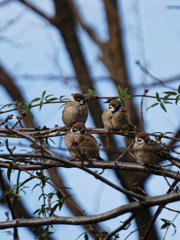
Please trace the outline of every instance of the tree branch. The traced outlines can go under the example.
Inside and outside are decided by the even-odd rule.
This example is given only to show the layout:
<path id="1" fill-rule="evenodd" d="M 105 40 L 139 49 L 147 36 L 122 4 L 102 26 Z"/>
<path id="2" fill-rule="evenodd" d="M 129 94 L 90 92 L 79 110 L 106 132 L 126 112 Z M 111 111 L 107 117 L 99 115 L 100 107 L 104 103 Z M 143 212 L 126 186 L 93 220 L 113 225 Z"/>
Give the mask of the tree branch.
<path id="1" fill-rule="evenodd" d="M 13 167 L 11 164 L 12 169 L 19 169 L 19 167 L 22 167 L 27 170 L 35 170 L 52 168 L 57 167 L 71 168 L 75 167 L 79 168 L 82 167 L 82 161 L 78 160 L 74 161 L 76 160 L 70 161 L 62 158 L 56 157 L 54 157 L 47 155 L 42 156 L 41 154 L 20 154 L 14 153 L 13 155 L 16 160 L 16 165 L 15 163 Z M 92 161 L 90 164 L 86 159 L 83 163 L 85 168 L 91 168 L 110 169 L 114 169 L 123 171 L 127 172 L 131 171 L 138 172 L 145 172 L 149 174 L 155 174 L 161 176 L 165 176 L 173 179 L 180 180 L 180 173 L 170 170 L 163 169 L 162 167 L 148 167 L 148 168 L 137 163 L 117 162 L 108 162 Z M 25 157 L 30 158 L 34 158 L 49 159 L 54 161 L 58 161 L 56 163 L 52 162 L 51 163 L 41 162 L 35 162 L 24 159 L 23 158 Z M 10 163 L 0 161 L 0 167 L 4 168 L 8 168 L 10 167 Z M 0 154 L 0 158 L 6 158 L 4 159 L 10 158 L 12 164 L 12 158 L 10 154 Z M 25 162 L 25 165 L 19 164 L 17 163 L 20 162 Z"/>
<path id="2" fill-rule="evenodd" d="M 177 191 L 172 193 L 162 195 L 155 197 L 146 197 L 144 201 L 132 202 L 126 205 L 118 207 L 114 209 L 101 214 L 89 216 L 71 217 L 52 217 L 48 218 L 28 219 L 17 219 L 13 221 L 5 222 L 0 222 L 0 229 L 3 229 L 15 227 L 34 226 L 38 226 L 54 224 L 63 224 L 80 225 L 96 223 L 112 219 L 126 213 L 136 209 L 142 209 L 162 204 L 165 204 L 173 202 L 180 200 L 180 190 Z"/>

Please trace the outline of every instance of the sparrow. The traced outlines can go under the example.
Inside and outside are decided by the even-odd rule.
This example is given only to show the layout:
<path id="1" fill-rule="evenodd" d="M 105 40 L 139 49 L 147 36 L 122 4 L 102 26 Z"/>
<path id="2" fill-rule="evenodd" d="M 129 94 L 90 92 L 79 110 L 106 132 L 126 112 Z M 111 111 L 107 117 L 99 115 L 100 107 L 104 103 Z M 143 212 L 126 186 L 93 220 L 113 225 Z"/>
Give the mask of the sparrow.
<path id="1" fill-rule="evenodd" d="M 100 160 L 102 160 L 100 156 L 99 155 L 99 145 L 96 140 L 92 135 L 88 134 L 87 133 L 85 125 L 83 122 L 78 122 L 74 124 L 73 125 L 70 131 L 70 132 L 67 133 L 65 137 L 65 142 L 72 157 L 73 158 L 83 159 L 83 158 L 90 161 L 94 158 Z"/>
<path id="2" fill-rule="evenodd" d="M 130 125 L 130 120 L 129 115 L 119 100 L 111 100 L 107 108 L 102 115 L 102 120 L 105 128 L 109 130 L 128 130 Z"/>
<path id="3" fill-rule="evenodd" d="M 83 94 L 79 93 L 74 93 L 76 94 L 72 94 L 70 99 L 67 102 L 62 113 L 62 119 L 63 123 L 67 126 L 72 126 L 74 123 L 79 122 L 83 122 L 85 123 L 87 119 L 88 115 L 88 109 L 86 103 L 85 97 Z"/>
<path id="4" fill-rule="evenodd" d="M 174 161 L 178 160 L 177 159 L 170 155 L 167 149 L 163 145 L 152 140 L 145 134 L 140 134 L 135 137 L 135 138 L 133 146 L 133 152 L 135 156 L 138 163 L 141 163 L 147 165 L 151 165 L 160 163 L 164 160 L 168 160 L 167 159 L 175 163 L 176 164 Z"/>

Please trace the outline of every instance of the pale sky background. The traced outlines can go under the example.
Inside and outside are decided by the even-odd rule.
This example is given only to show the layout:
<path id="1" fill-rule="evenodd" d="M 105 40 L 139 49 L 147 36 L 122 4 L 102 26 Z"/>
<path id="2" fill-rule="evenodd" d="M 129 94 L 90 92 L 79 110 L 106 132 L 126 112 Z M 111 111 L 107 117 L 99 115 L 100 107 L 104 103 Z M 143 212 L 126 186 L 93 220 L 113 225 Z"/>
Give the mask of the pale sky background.
<path id="1" fill-rule="evenodd" d="M 16 82 L 23 91 L 26 100 L 29 101 L 38 96 L 46 89 L 48 93 L 57 96 L 65 95 L 67 98 L 74 92 L 78 91 L 77 85 L 72 81 L 64 81 L 62 77 L 67 77 L 75 75 L 70 60 L 64 47 L 64 44 L 57 30 L 31 11 L 27 9 L 19 3 L 15 2 L 0 8 L 0 61 L 12 75 L 16 78 Z M 163 80 L 180 73 L 180 10 L 168 10 L 166 5 L 175 5 L 180 4 L 180 1 L 169 1 L 155 0 L 143 1 L 127 0 L 122 2 L 122 7 L 124 26 L 124 42 L 126 49 L 126 58 L 129 64 L 129 73 L 134 86 L 142 85 L 142 88 L 137 88 L 136 93 L 142 94 L 146 83 L 151 83 L 152 79 L 144 75 L 135 62 L 138 60 L 147 67 L 151 74 Z M 84 207 L 89 214 L 95 214 L 107 211 L 126 203 L 126 199 L 124 195 L 114 190 L 81 171 L 77 169 L 61 169 L 60 172 L 67 180 L 67 187 L 72 187 L 72 193 Z M 157 107 L 146 112 L 145 109 L 155 101 L 145 99 L 144 106 L 144 115 L 146 126 L 146 131 L 150 132 L 159 131 L 165 132 L 168 131 L 175 132 L 179 127 L 179 119 L 180 111 L 179 106 L 171 105 L 167 107 L 168 113 Z M 84 20 L 94 28 L 102 40 L 107 40 L 107 28 L 101 0 L 76 0 Z M 91 70 L 91 75 L 95 77 L 109 76 L 98 57 L 100 53 L 96 47 L 84 32 L 79 28 L 80 35 L 82 46 L 86 52 L 86 59 Z M 36 120 L 42 126 L 53 127 L 55 124 L 62 125 L 61 118 L 61 114 L 62 108 L 58 105 L 45 105 L 40 113 L 38 109 L 32 109 L 37 117 Z M 63 225 L 54 227 L 54 232 L 55 239 L 69 239 L 74 240 L 84 231 L 81 227 L 75 226 L 67 226 Z M 149 195 L 158 195 L 167 192 L 167 185 L 163 177 L 153 176 L 148 179 L 146 188 Z M 96 84 L 97 93 L 101 96 L 110 96 L 117 95 L 115 87 L 106 80 L 98 80 Z M 28 209 L 34 212 L 37 208 L 37 204 L 33 199 L 38 199 L 39 190 L 32 191 L 28 189 L 26 198 Z M 126 221 L 128 214 L 115 218 L 102 224 L 105 230 L 110 231 L 119 226 L 120 221 Z M 62 76 L 59 80 L 45 80 L 42 78 L 29 80 L 21 76 L 26 74 L 51 74 Z M 53 6 L 50 0 L 33 1 L 48 14 L 53 15 Z M 161 218 L 166 218 L 171 221 L 175 216 L 175 213 L 164 210 L 156 223 L 160 230 L 162 223 Z M 12 101 L 7 95 L 3 88 L 0 85 L 0 104 L 5 104 Z M 111 170 L 105 170 L 103 176 L 116 183 L 119 184 Z M 166 239 L 178 240 L 180 236 L 180 231 L 178 228 L 176 235 L 172 236 L 173 232 L 173 227 L 168 232 Z M 21 14 L 21 18 L 11 26 L 2 30 L 1 29 L 8 21 Z M 32 235 L 20 228 L 20 239 L 32 240 Z M 155 95 L 156 90 L 160 93 L 169 89 L 165 88 L 155 87 L 150 89 L 148 95 Z M 0 230 L 0 239 L 8 240 L 13 238 L 7 234 L 7 230 Z M 130 232 L 135 230 L 135 226 L 133 223 L 128 230 L 120 233 L 120 237 L 125 238 Z M 65 205 L 59 214 L 62 216 L 71 216 Z M 6 219 L 4 215 L 5 208 L 0 208 L 1 221 Z M 180 209 L 180 203 L 169 204 L 169 206 L 175 209 Z M 89 128 L 93 125 L 90 115 L 86 124 Z M 180 219 L 178 216 L 174 223 L 178 227 L 180 224 Z M 170 85 L 176 89 L 179 82 L 174 82 Z M 128 239 L 136 239 L 137 234 L 133 233 Z M 158 231 L 164 239 L 165 230 Z M 136 99 L 138 105 L 141 99 Z M 28 175 L 22 174 L 22 179 Z M 13 40 L 13 42 L 7 40 L 7 38 Z M 104 108 L 107 106 L 102 102 Z M 2 115 L 1 119 L 6 115 Z"/>

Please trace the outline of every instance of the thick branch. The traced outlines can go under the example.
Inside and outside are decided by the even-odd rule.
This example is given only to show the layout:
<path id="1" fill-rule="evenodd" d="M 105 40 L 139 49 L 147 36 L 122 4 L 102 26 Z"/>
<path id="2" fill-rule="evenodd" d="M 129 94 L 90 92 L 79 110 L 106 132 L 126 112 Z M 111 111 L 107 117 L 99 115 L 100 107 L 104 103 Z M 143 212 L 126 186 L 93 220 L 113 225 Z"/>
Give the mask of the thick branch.
<path id="1" fill-rule="evenodd" d="M 13 221 L 5 222 L 0 222 L 0 229 L 12 228 L 13 227 L 35 226 L 39 226 L 53 224 L 67 224 L 76 225 L 89 224 L 96 223 L 108 220 L 114 218 L 131 211 L 136 209 L 141 209 L 162 204 L 165 204 L 173 202 L 180 200 L 180 190 L 177 191 L 172 193 L 162 195 L 155 197 L 149 197 L 147 198 L 143 201 L 133 202 L 123 206 L 118 207 L 110 211 L 101 214 L 89 216 L 75 217 L 55 217 L 35 219 L 17 219 Z"/>
<path id="2" fill-rule="evenodd" d="M 21 167 L 27 170 L 32 170 L 45 169 L 57 167 L 71 168 L 75 167 L 79 168 L 82 167 L 82 161 L 70 161 L 57 157 L 51 157 L 47 155 L 41 156 L 43 155 L 37 154 L 13 154 L 13 155 L 18 162 L 25 162 L 26 165 L 18 164 L 16 163 L 13 167 L 11 163 L 11 167 L 13 169 L 19 169 L 19 167 Z M 117 162 L 103 162 L 97 161 L 89 162 L 85 160 L 83 163 L 85 168 L 91 168 L 110 169 L 114 169 L 123 171 L 128 172 L 128 171 L 141 172 L 145 172 L 149 174 L 155 174 L 161 176 L 165 176 L 173 179 L 180 180 L 180 173 L 170 170 L 163 169 L 162 167 L 148 167 L 148 168 L 137 163 Z M 42 163 L 31 161 L 25 159 L 21 159 L 25 157 L 32 158 L 50 159 L 54 161 L 57 161 L 57 163 L 52 162 L 50 163 L 42 162 Z M 0 167 L 5 168 L 6 168 L 10 167 L 9 163 L 0 161 Z M 8 154 L 0 154 L 0 158 L 6 158 L 4 159 L 10 158 L 11 161 L 11 156 Z"/>

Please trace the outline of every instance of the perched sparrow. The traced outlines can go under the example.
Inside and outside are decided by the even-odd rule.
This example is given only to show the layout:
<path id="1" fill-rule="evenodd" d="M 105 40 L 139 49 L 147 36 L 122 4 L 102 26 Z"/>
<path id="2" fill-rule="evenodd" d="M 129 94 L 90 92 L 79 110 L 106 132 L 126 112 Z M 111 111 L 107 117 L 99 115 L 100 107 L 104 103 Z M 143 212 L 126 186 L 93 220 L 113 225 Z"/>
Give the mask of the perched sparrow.
<path id="1" fill-rule="evenodd" d="M 137 162 L 149 165 L 152 165 L 160 162 L 167 159 L 172 158 L 164 146 L 154 141 L 150 140 L 148 136 L 147 135 L 139 134 L 139 135 L 135 137 L 135 141 L 133 145 L 133 152 L 135 155 Z"/>
<path id="2" fill-rule="evenodd" d="M 74 123 L 79 122 L 83 122 L 85 123 L 87 119 L 88 115 L 88 110 L 86 104 L 84 95 L 80 93 L 75 93 L 74 95 L 73 93 L 71 97 L 66 104 L 62 114 L 62 119 L 65 125 L 68 126 L 72 126 Z"/>
<path id="3" fill-rule="evenodd" d="M 102 113 L 102 117 L 103 123 L 106 129 L 111 130 L 126 130 L 129 128 L 130 122 L 129 116 L 128 114 L 122 105 L 120 101 L 116 100 L 111 100 L 107 108 L 103 114 Z"/>
<path id="4" fill-rule="evenodd" d="M 94 158 L 99 159 L 97 160 L 102 160 L 99 155 L 99 145 L 96 140 L 92 135 L 86 133 L 86 129 L 84 124 L 83 122 L 79 122 L 75 124 L 74 124 L 71 129 L 70 132 L 67 133 L 65 137 L 65 142 L 68 147 L 68 149 L 73 158 L 79 158 L 79 159 L 83 158 L 87 160 L 91 160 Z"/>

